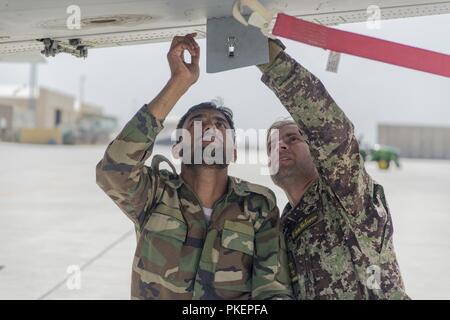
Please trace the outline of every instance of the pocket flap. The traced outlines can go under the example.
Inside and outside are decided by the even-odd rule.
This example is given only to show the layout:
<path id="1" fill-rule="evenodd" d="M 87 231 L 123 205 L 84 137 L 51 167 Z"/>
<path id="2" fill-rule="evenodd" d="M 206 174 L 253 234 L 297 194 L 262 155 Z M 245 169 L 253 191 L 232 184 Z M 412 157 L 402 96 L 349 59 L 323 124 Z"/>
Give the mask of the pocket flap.
<path id="1" fill-rule="evenodd" d="M 186 240 L 187 232 L 187 225 L 183 222 L 171 216 L 155 212 L 154 211 L 151 215 L 148 221 L 145 226 L 145 229 L 152 233 L 163 236 L 174 238 L 178 240 L 183 242 Z"/>
<path id="2" fill-rule="evenodd" d="M 221 237 L 222 246 L 226 248 L 239 251 L 249 255 L 253 256 L 254 248 L 254 231 L 252 227 L 246 224 L 238 222 L 229 221 L 227 220 L 222 231 L 222 239 Z"/>
<path id="3" fill-rule="evenodd" d="M 184 219 L 182 214 L 179 208 L 177 208 L 171 207 L 161 202 L 151 211 L 172 217 L 179 220 L 184 223 Z"/>
<path id="4" fill-rule="evenodd" d="M 254 228 L 251 226 L 247 224 L 241 223 L 243 222 L 238 222 L 234 221 L 226 220 L 224 224 L 224 229 L 228 229 L 229 230 L 238 232 L 254 237 Z"/>

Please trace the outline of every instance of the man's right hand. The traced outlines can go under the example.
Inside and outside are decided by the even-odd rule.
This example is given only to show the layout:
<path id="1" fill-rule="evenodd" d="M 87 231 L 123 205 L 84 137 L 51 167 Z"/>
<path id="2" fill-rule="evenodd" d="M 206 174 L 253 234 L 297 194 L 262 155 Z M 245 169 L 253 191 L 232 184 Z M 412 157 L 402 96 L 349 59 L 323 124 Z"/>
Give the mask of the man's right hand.
<path id="1" fill-rule="evenodd" d="M 181 85 L 186 87 L 186 89 L 193 85 L 199 79 L 199 68 L 200 48 L 194 38 L 198 34 L 192 33 L 185 36 L 176 36 L 174 37 L 169 51 L 167 57 L 171 71 L 171 80 Z M 187 63 L 184 59 L 184 52 L 186 50 L 191 54 L 191 63 Z"/>
<path id="2" fill-rule="evenodd" d="M 167 55 L 168 60 L 171 71 L 171 78 L 162 90 L 148 105 L 149 112 L 158 120 L 163 120 L 179 100 L 186 92 L 199 78 L 199 66 L 200 48 L 194 39 L 196 32 L 185 36 L 178 36 L 174 37 L 169 51 Z M 187 64 L 184 60 L 184 51 L 187 49 L 191 56 L 191 62 Z"/>

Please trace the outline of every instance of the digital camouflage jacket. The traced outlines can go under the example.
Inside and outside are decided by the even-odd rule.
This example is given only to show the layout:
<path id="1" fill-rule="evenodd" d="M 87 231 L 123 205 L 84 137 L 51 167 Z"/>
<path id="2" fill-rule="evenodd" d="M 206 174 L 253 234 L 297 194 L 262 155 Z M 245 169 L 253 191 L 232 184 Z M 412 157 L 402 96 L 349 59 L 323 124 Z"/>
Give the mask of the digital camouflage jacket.
<path id="1" fill-rule="evenodd" d="M 283 51 L 268 64 L 259 66 L 263 73 L 262 80 L 276 95 L 292 116 L 309 146 L 311 155 L 318 170 L 320 177 L 306 192 L 300 202 L 293 208 L 288 204 L 284 209 L 281 220 L 284 235 L 287 243 L 288 255 L 294 293 L 297 299 L 400 299 L 407 298 L 394 251 L 392 235 L 393 231 L 392 221 L 382 186 L 373 181 L 364 168 L 364 163 L 359 153 L 359 148 L 352 124 L 326 90 L 321 81 Z"/>

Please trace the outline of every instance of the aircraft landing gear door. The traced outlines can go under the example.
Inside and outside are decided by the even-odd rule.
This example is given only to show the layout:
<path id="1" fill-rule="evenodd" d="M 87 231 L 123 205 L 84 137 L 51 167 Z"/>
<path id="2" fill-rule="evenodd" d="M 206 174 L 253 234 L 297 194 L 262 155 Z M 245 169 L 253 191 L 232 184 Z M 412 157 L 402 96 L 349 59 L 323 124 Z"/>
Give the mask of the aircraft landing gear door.
<path id="1" fill-rule="evenodd" d="M 245 26 L 240 23 L 233 17 L 227 17 L 225 18 L 212 18 L 207 20 L 207 34 L 206 38 L 207 46 L 207 73 L 213 73 L 255 65 L 269 62 L 269 54 L 268 39 L 261 32 L 258 28 L 251 26 Z"/>

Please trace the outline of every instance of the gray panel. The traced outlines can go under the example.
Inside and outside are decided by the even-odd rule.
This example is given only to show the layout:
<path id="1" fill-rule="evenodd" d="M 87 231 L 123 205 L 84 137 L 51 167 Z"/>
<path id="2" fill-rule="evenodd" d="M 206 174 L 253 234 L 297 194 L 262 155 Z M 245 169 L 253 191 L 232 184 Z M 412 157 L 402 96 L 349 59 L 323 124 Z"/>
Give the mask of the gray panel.
<path id="1" fill-rule="evenodd" d="M 216 18 L 208 19 L 207 24 L 207 73 L 214 73 L 249 66 L 266 63 L 269 61 L 269 51 L 267 38 L 262 34 L 260 30 L 252 26 L 245 27 L 232 17 Z"/>

